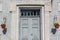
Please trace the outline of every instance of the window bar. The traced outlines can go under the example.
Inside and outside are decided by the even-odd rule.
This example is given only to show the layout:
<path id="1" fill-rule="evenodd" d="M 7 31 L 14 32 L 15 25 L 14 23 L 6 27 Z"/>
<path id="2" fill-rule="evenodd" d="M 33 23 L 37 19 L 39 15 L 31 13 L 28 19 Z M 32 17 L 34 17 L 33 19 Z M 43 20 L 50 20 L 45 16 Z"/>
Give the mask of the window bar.
<path id="1" fill-rule="evenodd" d="M 33 16 L 33 13 L 31 11 L 31 16 Z"/>
<path id="2" fill-rule="evenodd" d="M 31 17 L 31 11 L 29 12 L 30 14 Z"/>
<path id="3" fill-rule="evenodd" d="M 33 12 L 33 17 L 34 15 L 34 10 Z"/>
<path id="4" fill-rule="evenodd" d="M 28 16 L 28 12 L 26 12 L 26 16 Z"/>
<path id="5" fill-rule="evenodd" d="M 37 13 L 36 11 L 36 15 L 37 17 Z"/>
<path id="6" fill-rule="evenodd" d="M 25 16 L 25 12 L 23 12 L 23 16 Z"/>
<path id="7" fill-rule="evenodd" d="M 40 16 L 39 11 L 37 15 L 39 16 L 39 14 Z"/>
<path id="8" fill-rule="evenodd" d="M 26 17 L 26 13 L 25 11 L 25 15 Z"/>

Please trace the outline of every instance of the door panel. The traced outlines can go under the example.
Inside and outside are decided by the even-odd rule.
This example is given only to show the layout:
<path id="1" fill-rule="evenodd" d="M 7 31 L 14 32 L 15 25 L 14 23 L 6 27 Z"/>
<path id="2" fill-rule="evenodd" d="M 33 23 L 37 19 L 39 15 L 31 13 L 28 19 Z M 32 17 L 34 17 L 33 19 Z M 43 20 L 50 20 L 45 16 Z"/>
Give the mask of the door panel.
<path id="1" fill-rule="evenodd" d="M 20 29 L 19 27 L 20 31 L 20 39 L 18 40 L 28 40 L 28 19 L 26 18 L 20 18 Z"/>
<path id="2" fill-rule="evenodd" d="M 33 33 L 33 40 L 35 40 L 39 39 L 38 35 L 39 37 L 39 33 L 38 28 L 32 28 L 33 30 L 32 29 Z"/>
<path id="3" fill-rule="evenodd" d="M 22 28 L 22 40 L 28 40 L 28 28 Z"/>
<path id="4" fill-rule="evenodd" d="M 39 38 L 40 34 L 39 29 L 39 17 L 37 18 L 32 18 L 32 28 L 33 36 L 33 40 L 40 40 L 40 36 Z"/>
<path id="5" fill-rule="evenodd" d="M 39 21 L 39 17 L 34 18 L 32 17 L 33 18 L 27 17 L 25 18 L 20 18 L 20 29 L 19 27 L 20 31 L 20 40 L 40 40 L 40 30 Z"/>
<path id="6" fill-rule="evenodd" d="M 28 19 L 26 18 L 21 18 L 21 27 L 28 27 Z"/>

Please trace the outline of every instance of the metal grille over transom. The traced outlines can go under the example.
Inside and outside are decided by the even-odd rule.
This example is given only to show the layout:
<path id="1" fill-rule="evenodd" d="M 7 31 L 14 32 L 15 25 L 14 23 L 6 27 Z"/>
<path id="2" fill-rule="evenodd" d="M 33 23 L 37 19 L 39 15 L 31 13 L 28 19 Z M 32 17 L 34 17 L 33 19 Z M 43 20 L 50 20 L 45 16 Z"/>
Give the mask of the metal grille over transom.
<path id="1" fill-rule="evenodd" d="M 41 40 L 41 39 L 40 35 L 41 37 L 40 33 L 41 35 L 40 27 L 41 29 L 39 22 L 40 24 L 40 19 L 39 14 L 40 16 L 40 10 L 38 9 L 34 10 L 36 9 L 32 10 L 34 9 L 30 10 L 32 9 L 25 9 L 23 10 L 22 8 L 21 12 L 20 23 L 19 31 L 20 29 L 19 33 L 19 37 L 20 39 L 18 40 Z M 22 18 L 22 16 L 23 16 L 23 17 Z M 28 17 L 25 17 L 26 16 Z M 30 16 L 31 16 L 31 17 L 30 18 Z M 34 17 L 33 18 L 33 16 L 34 16 Z"/>
<path id="2" fill-rule="evenodd" d="M 21 16 L 39 16 L 40 14 L 40 9 L 22 9 L 21 12 Z"/>

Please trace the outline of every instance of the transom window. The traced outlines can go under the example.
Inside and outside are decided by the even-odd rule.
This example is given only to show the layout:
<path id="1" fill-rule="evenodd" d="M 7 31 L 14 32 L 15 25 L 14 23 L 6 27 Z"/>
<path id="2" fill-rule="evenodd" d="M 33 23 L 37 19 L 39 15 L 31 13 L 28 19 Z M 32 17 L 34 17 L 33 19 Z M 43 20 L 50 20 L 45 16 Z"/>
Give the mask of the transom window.
<path id="1" fill-rule="evenodd" d="M 40 9 L 22 9 L 20 10 L 21 12 L 21 16 L 40 16 Z"/>

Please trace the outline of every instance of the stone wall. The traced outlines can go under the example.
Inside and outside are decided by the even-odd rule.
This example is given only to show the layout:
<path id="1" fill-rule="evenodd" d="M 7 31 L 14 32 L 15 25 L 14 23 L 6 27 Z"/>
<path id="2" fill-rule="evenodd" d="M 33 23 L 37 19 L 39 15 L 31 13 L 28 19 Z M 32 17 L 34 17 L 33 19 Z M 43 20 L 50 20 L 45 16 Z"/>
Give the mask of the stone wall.
<path id="1" fill-rule="evenodd" d="M 44 39 L 42 40 L 51 40 L 49 39 L 50 37 L 50 30 L 53 25 L 53 22 L 54 14 L 58 15 L 58 21 L 60 24 L 60 20 L 59 16 L 60 18 L 59 12 L 60 14 L 60 4 L 59 0 L 56 1 L 56 0 L 53 1 L 51 5 L 51 0 L 0 0 L 0 22 L 1 20 L 0 24 L 0 26 L 2 22 L 3 24 L 3 17 L 6 17 L 7 18 L 7 22 L 6 22 L 8 30 L 6 35 L 3 35 L 1 32 L 3 31 L 0 31 L 1 37 L 2 40 L 18 40 L 18 35 L 19 37 L 18 32 L 19 31 L 18 28 L 19 24 L 18 26 L 19 21 L 17 20 L 19 16 L 18 13 L 20 12 L 17 11 L 18 9 L 17 10 L 18 6 L 16 5 L 29 5 L 27 6 L 32 5 L 44 5 L 44 14 L 41 16 L 44 16 L 43 19 L 44 17 L 43 21 L 44 25 L 42 26 L 44 26 L 44 30 L 45 30 L 43 34 L 44 35 Z M 8 39 L 3 39 L 4 37 L 8 37 Z M 48 19 L 48 20 L 47 21 L 47 19 Z"/>

